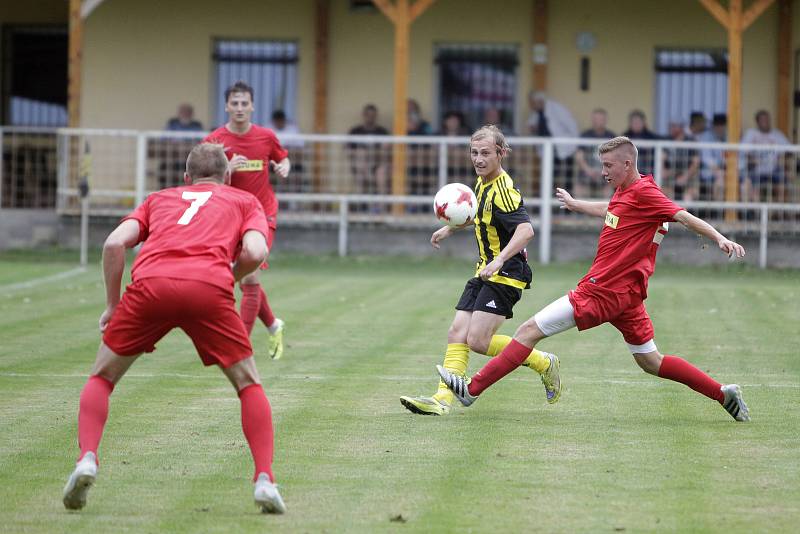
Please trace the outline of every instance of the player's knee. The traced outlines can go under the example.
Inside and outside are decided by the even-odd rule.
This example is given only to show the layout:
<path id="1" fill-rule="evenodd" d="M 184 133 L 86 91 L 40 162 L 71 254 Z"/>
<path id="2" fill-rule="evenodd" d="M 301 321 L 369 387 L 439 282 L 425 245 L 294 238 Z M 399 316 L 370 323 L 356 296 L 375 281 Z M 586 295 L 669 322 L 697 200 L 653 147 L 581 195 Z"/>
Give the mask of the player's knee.
<path id="1" fill-rule="evenodd" d="M 475 352 L 481 354 L 487 354 L 489 345 L 491 336 L 488 337 L 482 333 L 478 334 L 471 332 L 467 335 L 467 343 L 470 349 Z"/>
<path id="2" fill-rule="evenodd" d="M 657 376 L 661 365 L 661 362 L 663 358 L 659 353 L 655 352 L 656 353 L 640 354 L 634 354 L 634 359 L 643 371 L 649 374 Z"/>
<path id="3" fill-rule="evenodd" d="M 260 384 L 260 377 L 252 356 L 221 370 L 228 378 L 237 391 L 241 391 L 244 388 L 254 384 Z"/>
<path id="4" fill-rule="evenodd" d="M 524 345 L 532 347 L 533 345 L 546 336 L 542 332 L 532 316 L 519 326 L 514 336 L 515 339 Z"/>
<path id="5" fill-rule="evenodd" d="M 466 328 L 454 322 L 455 323 L 451 324 L 448 330 L 448 343 L 464 343 L 467 339 L 467 335 Z"/>

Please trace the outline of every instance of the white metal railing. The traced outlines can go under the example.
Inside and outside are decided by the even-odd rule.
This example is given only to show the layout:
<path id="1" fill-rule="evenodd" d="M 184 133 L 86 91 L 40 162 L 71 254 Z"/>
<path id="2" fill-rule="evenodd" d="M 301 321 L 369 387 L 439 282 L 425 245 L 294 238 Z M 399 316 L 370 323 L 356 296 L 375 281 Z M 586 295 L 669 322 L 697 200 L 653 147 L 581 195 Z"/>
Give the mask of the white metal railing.
<path id="1" fill-rule="evenodd" d="M 473 184 L 474 176 L 467 150 L 469 139 L 465 137 L 413 136 L 365 136 L 306 134 L 281 136 L 295 167 L 287 182 L 276 185 L 284 220 L 312 220 L 338 225 L 340 254 L 347 254 L 350 225 L 369 223 L 432 226 L 436 225 L 428 210 L 434 191 L 452 180 Z M 180 178 L 185 156 L 192 144 L 206 135 L 202 132 L 137 131 L 128 129 L 44 128 L 1 127 L 0 145 L 5 153 L 11 151 L 12 161 L 20 158 L 13 151 L 22 147 L 36 158 L 49 161 L 50 155 L 42 157 L 38 147 L 51 143 L 55 158 L 55 208 L 63 214 L 116 215 L 128 212 L 150 192 L 168 184 L 162 180 Z M 768 237 L 778 233 L 800 237 L 800 186 L 795 158 L 800 159 L 800 145 L 778 146 L 635 140 L 641 151 L 652 150 L 653 176 L 669 195 L 681 192 L 686 197 L 678 202 L 686 208 L 711 211 L 723 223 L 722 214 L 736 209 L 738 214 L 750 212 L 750 219 L 741 219 L 734 231 L 759 235 L 759 265 L 767 266 Z M 557 146 L 574 145 L 588 158 L 598 142 L 590 139 L 521 137 L 508 139 L 514 151 L 506 162 L 523 194 L 536 227 L 540 262 L 547 263 L 551 260 L 551 239 L 553 227 L 572 222 L 553 215 L 553 208 L 558 205 L 552 194 L 555 186 L 587 186 L 587 178 L 575 161 L 567 172 L 557 159 Z M 697 194 L 702 166 L 682 184 L 677 171 L 688 169 L 703 150 L 738 152 L 739 170 L 746 178 L 751 159 L 772 153 L 787 180 L 780 193 L 793 202 L 772 202 L 776 189 L 772 183 L 759 183 L 755 200 L 729 203 Z M 406 145 L 406 195 L 390 195 L 387 176 L 395 144 Z M 89 199 L 81 203 L 79 186 L 83 167 L 91 169 Z M 589 181 L 592 189 L 585 198 L 608 198 L 603 180 Z M 0 165 L 0 199 L 5 198 L 4 183 L 18 187 L 19 181 L 7 180 L 5 165 Z M 394 210 L 375 207 L 401 205 L 409 209 Z"/>

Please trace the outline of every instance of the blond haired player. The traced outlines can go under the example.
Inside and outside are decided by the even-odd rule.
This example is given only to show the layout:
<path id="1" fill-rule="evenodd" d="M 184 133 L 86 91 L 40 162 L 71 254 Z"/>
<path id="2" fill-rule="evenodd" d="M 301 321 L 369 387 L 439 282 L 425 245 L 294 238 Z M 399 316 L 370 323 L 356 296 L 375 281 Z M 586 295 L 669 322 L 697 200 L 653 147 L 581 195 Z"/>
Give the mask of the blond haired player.
<path id="1" fill-rule="evenodd" d="M 475 189 L 478 206 L 475 221 L 464 226 L 474 226 L 480 259 L 474 277 L 469 280 L 457 305 L 455 317 L 448 332 L 448 341 L 443 366 L 457 376 L 463 376 L 466 371 L 470 350 L 493 357 L 500 353 L 511 340 L 509 336 L 495 334 L 506 318 L 513 317 L 512 308 L 521 297 L 523 289 L 529 288 L 532 277 L 525 248 L 535 233 L 523 204 L 522 196 L 502 166 L 502 160 L 510 150 L 502 132 L 495 125 L 487 125 L 473 133 L 470 143 L 470 155 L 477 177 Z M 523 363 L 540 374 L 549 404 L 557 402 L 560 396 L 561 387 L 558 357 L 533 349 Z M 400 402 L 411 412 L 424 415 L 446 415 L 450 411 L 453 395 L 441 381 L 437 392 L 431 397 L 401 397 Z M 432 234 L 431 245 L 438 249 L 441 241 L 451 236 L 457 229 L 445 226 Z"/>

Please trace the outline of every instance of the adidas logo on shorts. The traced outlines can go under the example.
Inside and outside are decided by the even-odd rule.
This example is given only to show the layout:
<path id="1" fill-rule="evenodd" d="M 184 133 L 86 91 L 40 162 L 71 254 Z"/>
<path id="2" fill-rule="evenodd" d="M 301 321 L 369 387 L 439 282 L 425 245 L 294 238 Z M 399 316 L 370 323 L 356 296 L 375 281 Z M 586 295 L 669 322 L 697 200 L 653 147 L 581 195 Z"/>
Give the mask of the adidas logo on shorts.
<path id="1" fill-rule="evenodd" d="M 485 306 L 489 308 L 498 309 L 494 300 L 490 300 Z"/>

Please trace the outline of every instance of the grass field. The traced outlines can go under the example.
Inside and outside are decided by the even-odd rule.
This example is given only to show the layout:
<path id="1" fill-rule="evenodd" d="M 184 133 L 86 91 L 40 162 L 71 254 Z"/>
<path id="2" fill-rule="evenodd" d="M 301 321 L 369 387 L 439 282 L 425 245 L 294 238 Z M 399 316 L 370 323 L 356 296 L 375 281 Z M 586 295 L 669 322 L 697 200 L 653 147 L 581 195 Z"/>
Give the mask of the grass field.
<path id="1" fill-rule="evenodd" d="M 265 330 L 257 325 L 253 338 L 265 389 L 272 403 L 276 429 L 275 471 L 289 512 L 284 516 L 260 516 L 252 503 L 251 460 L 239 423 L 239 403 L 231 387 L 217 369 L 203 368 L 183 332 L 172 332 L 152 354 L 139 360 L 112 395 L 110 417 L 100 451 L 101 469 L 86 508 L 78 514 L 64 511 L 60 492 L 76 457 L 76 415 L 79 395 L 98 345 L 97 319 L 105 304 L 99 268 L 32 285 L 24 281 L 70 270 L 74 265 L 23 256 L 0 257 L 0 526 L 2 532 L 617 532 L 622 531 L 789 532 L 800 522 L 800 272 L 662 267 L 651 282 L 649 305 L 661 351 L 683 355 L 721 381 L 741 383 L 753 420 L 748 424 L 735 423 L 721 407 L 681 385 L 645 375 L 635 365 L 618 333 L 607 325 L 586 333 L 569 332 L 541 344 L 561 357 L 565 390 L 558 405 L 547 406 L 537 375 L 523 368 L 487 392 L 474 406 L 443 418 L 414 416 L 400 407 L 398 396 L 432 393 L 454 304 L 471 269 L 464 261 L 276 257 L 265 283 L 276 311 L 286 320 L 288 348 L 282 361 L 268 361 L 264 354 Z M 541 306 L 573 287 L 586 265 L 537 268 L 534 284 L 501 332 L 508 333 Z M 469 368 L 474 372 L 485 360 L 474 354 Z"/>

